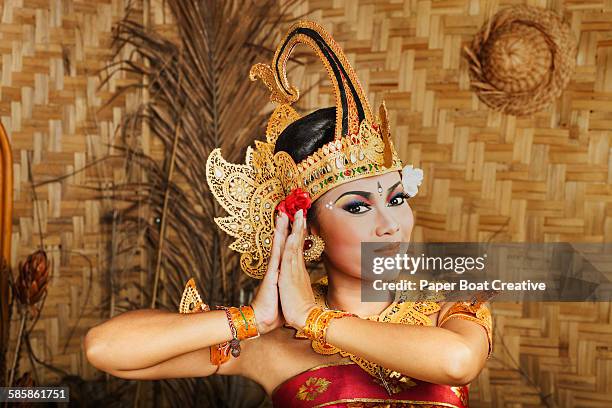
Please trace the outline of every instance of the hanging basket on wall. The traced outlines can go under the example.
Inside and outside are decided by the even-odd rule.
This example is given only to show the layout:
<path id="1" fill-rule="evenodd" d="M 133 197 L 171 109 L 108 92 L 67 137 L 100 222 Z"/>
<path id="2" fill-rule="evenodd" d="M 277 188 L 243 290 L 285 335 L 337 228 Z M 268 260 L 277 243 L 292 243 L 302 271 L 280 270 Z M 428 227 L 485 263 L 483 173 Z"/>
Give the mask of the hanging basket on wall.
<path id="1" fill-rule="evenodd" d="M 528 115 L 543 109 L 559 96 L 567 85 L 575 69 L 576 41 L 567 23 L 555 12 L 535 7 L 522 5 L 508 8 L 496 13 L 481 29 L 476 35 L 471 45 L 464 48 L 468 57 L 471 83 L 480 100 L 492 109 L 514 115 Z"/>

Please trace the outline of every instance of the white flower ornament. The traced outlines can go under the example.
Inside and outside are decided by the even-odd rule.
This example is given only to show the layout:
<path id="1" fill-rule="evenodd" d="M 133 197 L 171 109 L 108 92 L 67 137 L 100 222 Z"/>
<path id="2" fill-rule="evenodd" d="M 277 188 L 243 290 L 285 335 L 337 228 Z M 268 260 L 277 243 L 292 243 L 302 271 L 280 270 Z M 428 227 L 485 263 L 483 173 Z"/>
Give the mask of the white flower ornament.
<path id="1" fill-rule="evenodd" d="M 402 182 L 406 193 L 413 197 L 418 193 L 418 188 L 421 184 L 423 179 L 423 170 L 419 168 L 415 168 L 411 165 L 406 165 L 402 170 Z"/>

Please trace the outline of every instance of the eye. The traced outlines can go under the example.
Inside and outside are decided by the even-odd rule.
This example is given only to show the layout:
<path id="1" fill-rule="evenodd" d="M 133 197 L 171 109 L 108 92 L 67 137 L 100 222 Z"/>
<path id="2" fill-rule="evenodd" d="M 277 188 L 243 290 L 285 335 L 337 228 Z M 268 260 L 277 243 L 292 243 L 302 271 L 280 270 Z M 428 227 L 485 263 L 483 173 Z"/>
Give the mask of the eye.
<path id="1" fill-rule="evenodd" d="M 354 200 L 343 206 L 342 208 L 346 211 L 353 214 L 361 214 L 366 212 L 370 210 L 371 206 L 368 204 L 362 201 L 356 200 Z"/>
<path id="2" fill-rule="evenodd" d="M 410 197 L 407 193 L 403 192 L 399 192 L 401 193 L 398 193 L 394 196 L 392 198 L 389 202 L 388 206 L 397 206 L 401 205 L 409 199 Z"/>

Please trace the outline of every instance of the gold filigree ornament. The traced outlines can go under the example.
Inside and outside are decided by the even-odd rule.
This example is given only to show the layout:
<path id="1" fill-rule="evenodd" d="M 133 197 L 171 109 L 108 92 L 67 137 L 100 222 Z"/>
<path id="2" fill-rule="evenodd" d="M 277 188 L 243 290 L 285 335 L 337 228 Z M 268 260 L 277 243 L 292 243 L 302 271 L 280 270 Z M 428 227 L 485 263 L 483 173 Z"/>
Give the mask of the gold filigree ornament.
<path id="1" fill-rule="evenodd" d="M 229 248 L 241 253 L 241 267 L 249 276 L 260 279 L 265 275 L 271 250 L 274 227 L 274 214 L 277 204 L 298 187 L 307 192 L 312 202 L 335 186 L 354 180 L 401 170 L 402 164 L 391 140 L 387 110 L 383 101 L 380 107 L 378 119 L 374 117 L 364 92 L 353 69 L 339 46 L 321 26 L 311 21 L 299 21 L 292 26 L 279 45 L 270 66 L 259 62 L 250 69 L 250 80 L 260 79 L 270 91 L 270 100 L 277 105 L 269 120 L 266 132 L 266 141 L 255 141 L 255 146 L 247 149 L 245 164 L 235 164 L 225 161 L 219 149 L 213 150 L 206 162 L 207 182 L 213 195 L 230 216 L 214 218 L 221 229 L 236 239 Z M 335 138 L 297 164 L 285 151 L 275 152 L 276 141 L 286 127 L 301 117 L 291 105 L 299 99 L 299 90 L 289 84 L 286 73 L 286 65 L 294 47 L 302 43 L 313 49 L 325 66 L 334 90 L 336 105 Z"/>
<path id="2" fill-rule="evenodd" d="M 191 313 L 206 312 L 210 311 L 210 307 L 202 301 L 201 297 L 196 287 L 195 281 L 192 277 L 187 283 L 184 290 L 179 306 L 179 313 Z"/>

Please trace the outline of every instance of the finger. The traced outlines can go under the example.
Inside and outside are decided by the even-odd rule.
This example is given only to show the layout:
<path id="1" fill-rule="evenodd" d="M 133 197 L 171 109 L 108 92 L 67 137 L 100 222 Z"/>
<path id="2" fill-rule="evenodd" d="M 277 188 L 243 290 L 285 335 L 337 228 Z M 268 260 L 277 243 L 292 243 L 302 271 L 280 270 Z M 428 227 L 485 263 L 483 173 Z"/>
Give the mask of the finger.
<path id="1" fill-rule="evenodd" d="M 300 238 L 297 249 L 298 257 L 298 262 L 304 263 L 304 255 L 303 251 L 305 239 L 307 234 L 307 224 L 306 226 L 307 221 L 306 217 L 302 214 L 301 220 L 302 226 L 300 236 Z"/>
<path id="2" fill-rule="evenodd" d="M 295 255 L 295 246 L 297 239 L 296 231 L 292 231 L 289 235 L 286 241 L 285 247 L 282 255 L 280 271 L 281 275 L 289 275 L 291 272 L 292 263 L 292 259 Z"/>
<path id="3" fill-rule="evenodd" d="M 275 227 L 270 259 L 267 272 L 264 278 L 268 277 L 274 281 L 276 281 L 281 257 L 285 244 L 288 226 L 288 221 L 287 216 L 283 213 L 281 213 L 277 220 Z"/>
<path id="4" fill-rule="evenodd" d="M 292 255 L 293 255 L 296 241 L 297 235 L 295 231 L 292 231 L 288 236 L 286 240 L 285 245 L 283 250 L 281 262 L 285 259 L 286 257 L 288 261 Z"/>
<path id="5" fill-rule="evenodd" d="M 292 226 L 292 233 L 296 232 L 300 233 L 299 229 L 301 226 L 300 221 L 300 217 L 302 213 L 303 215 L 303 211 L 301 209 L 297 211 L 294 216 L 294 220 Z"/>
<path id="6" fill-rule="evenodd" d="M 300 246 L 296 244 L 296 251 L 293 253 L 296 254 L 292 257 L 291 262 L 291 266 L 292 276 L 297 276 L 299 269 L 298 264 L 299 262 L 303 262 L 300 258 L 302 252 L 299 247 Z"/>
<path id="7" fill-rule="evenodd" d="M 299 265 L 304 265 L 303 253 L 304 241 L 305 235 L 304 234 L 305 218 L 302 211 L 300 216 L 298 228 L 299 228 L 296 235 L 296 241 L 294 249 L 294 256 L 292 260 L 292 272 L 294 277 L 303 270 Z"/>
<path id="8" fill-rule="evenodd" d="M 296 258 L 296 250 L 300 241 L 303 226 L 300 223 L 301 214 L 303 214 L 303 210 L 299 210 L 295 213 L 294 220 L 292 226 L 291 232 L 288 237 L 286 241 L 285 247 L 282 255 L 281 266 L 281 274 L 287 275 L 291 275 L 292 271 L 292 264 L 293 258 Z"/>
<path id="9" fill-rule="evenodd" d="M 270 259 L 268 263 L 268 267 L 266 277 L 272 272 L 277 269 L 280 257 L 280 247 L 282 244 L 279 239 L 281 226 L 281 220 L 278 216 L 276 223 L 274 231 L 272 246 L 271 250 Z"/>
<path id="10" fill-rule="evenodd" d="M 296 261 L 302 260 L 303 258 L 304 231 L 305 221 L 302 210 L 300 210 L 296 213 L 294 225 L 292 232 L 296 237 L 295 244 L 293 247 L 293 253 Z"/>
<path id="11" fill-rule="evenodd" d="M 275 255 L 280 256 L 282 253 L 285 243 L 288 226 L 288 221 L 287 217 L 284 213 L 280 213 L 277 219 L 274 232 L 273 246 L 272 250 Z"/>

